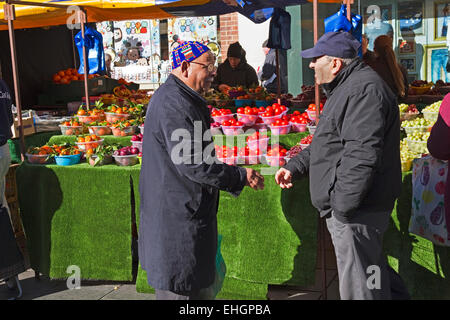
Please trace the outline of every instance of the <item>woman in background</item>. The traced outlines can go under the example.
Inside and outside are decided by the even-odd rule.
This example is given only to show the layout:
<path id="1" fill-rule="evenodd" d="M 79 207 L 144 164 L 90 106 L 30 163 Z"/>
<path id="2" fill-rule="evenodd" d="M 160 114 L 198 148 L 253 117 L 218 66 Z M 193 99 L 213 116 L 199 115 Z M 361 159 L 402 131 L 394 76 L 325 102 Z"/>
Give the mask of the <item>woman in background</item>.
<path id="1" fill-rule="evenodd" d="M 400 98 L 405 98 L 408 92 L 407 73 L 403 66 L 398 63 L 395 56 L 392 45 L 392 38 L 383 34 L 382 36 L 377 37 L 374 43 L 374 52 L 370 55 L 364 55 L 364 60 L 368 65 L 372 67 L 397 95 Z"/>

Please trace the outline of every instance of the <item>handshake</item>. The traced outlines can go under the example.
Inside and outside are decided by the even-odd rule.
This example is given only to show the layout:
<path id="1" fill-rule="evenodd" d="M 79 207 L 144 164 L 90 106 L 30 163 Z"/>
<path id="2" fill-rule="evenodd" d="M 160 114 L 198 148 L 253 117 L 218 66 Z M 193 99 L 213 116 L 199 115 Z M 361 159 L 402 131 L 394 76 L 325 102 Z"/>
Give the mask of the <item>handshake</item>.
<path id="1" fill-rule="evenodd" d="M 258 172 L 250 168 L 246 168 L 247 173 L 247 177 L 246 186 L 250 186 L 253 190 L 264 190 L 264 177 Z M 280 168 L 277 172 L 275 176 L 275 181 L 280 187 L 284 189 L 288 189 L 293 186 L 292 181 L 292 173 L 288 170 L 284 168 Z"/>

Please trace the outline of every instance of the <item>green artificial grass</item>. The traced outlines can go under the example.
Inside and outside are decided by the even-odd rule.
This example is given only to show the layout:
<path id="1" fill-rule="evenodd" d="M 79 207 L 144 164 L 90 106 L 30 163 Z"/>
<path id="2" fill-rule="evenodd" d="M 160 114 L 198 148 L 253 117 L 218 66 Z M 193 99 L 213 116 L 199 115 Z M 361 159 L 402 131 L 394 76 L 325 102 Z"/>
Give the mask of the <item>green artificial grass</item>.
<path id="1" fill-rule="evenodd" d="M 60 133 L 60 131 L 54 131 L 50 132 L 46 132 L 36 133 L 32 135 L 26 136 L 24 137 L 25 145 L 25 150 L 32 146 L 41 146 L 45 144 L 50 138 L 56 134 Z M 17 138 L 8 140 L 9 148 L 10 148 L 11 160 L 12 163 L 21 163 L 20 144 L 20 140 Z"/>
<path id="2" fill-rule="evenodd" d="M 107 135 L 109 136 L 101 136 L 101 139 L 104 139 L 104 143 L 110 144 L 117 143 L 123 146 L 131 146 L 131 136 L 121 137 L 116 137 L 112 135 Z M 77 140 L 76 136 L 55 135 L 57 136 L 52 136 L 48 141 L 49 146 L 50 145 L 54 145 L 54 144 L 58 145 L 66 143 L 70 143 L 74 144 Z"/>
<path id="3" fill-rule="evenodd" d="M 95 279 L 128 281 L 132 280 L 131 236 L 130 173 L 134 169 L 109 165 L 97 168 L 91 167 L 87 163 L 65 167 L 54 165 L 32 165 L 25 162 L 21 164 L 17 170 L 17 177 L 21 214 L 27 238 L 27 242 L 32 268 L 53 278 L 66 278 L 71 275 L 66 273 L 67 267 L 74 265 L 80 266 L 82 279 Z"/>
<path id="4" fill-rule="evenodd" d="M 225 192 L 221 192 L 218 213 L 218 232 L 223 236 L 221 249 L 227 268 L 226 277 L 223 288 L 218 298 L 229 299 L 266 299 L 268 284 L 284 284 L 306 286 L 314 284 L 317 247 L 317 213 L 310 203 L 309 192 L 309 184 L 307 179 L 297 182 L 292 190 L 283 190 L 276 185 L 273 175 L 269 173 L 265 178 L 265 189 L 259 192 L 246 187 L 237 199 Z M 139 267 L 136 287 L 138 292 L 154 292 L 147 283 L 146 272 Z M 139 223 L 139 188 L 139 174 L 135 171 L 132 176 L 136 200 L 137 223 Z M 262 172 L 269 169 L 266 165 L 251 166 Z"/>

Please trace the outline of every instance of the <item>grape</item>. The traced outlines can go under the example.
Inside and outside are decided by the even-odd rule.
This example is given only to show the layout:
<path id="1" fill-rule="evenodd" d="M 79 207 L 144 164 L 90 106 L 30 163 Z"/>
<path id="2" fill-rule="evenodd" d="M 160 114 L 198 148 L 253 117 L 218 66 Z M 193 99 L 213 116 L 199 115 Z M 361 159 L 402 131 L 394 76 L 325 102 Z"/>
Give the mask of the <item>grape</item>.
<path id="1" fill-rule="evenodd" d="M 424 108 L 422 111 L 429 112 L 439 112 L 439 111 L 442 101 L 437 101 L 439 102 L 436 102 Z"/>

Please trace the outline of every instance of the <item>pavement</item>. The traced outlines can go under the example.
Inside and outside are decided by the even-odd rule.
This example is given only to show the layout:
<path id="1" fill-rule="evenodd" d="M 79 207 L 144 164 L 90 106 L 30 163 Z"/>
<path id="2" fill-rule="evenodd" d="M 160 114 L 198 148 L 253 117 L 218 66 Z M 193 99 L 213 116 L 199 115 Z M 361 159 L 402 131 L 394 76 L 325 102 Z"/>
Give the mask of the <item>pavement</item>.
<path id="1" fill-rule="evenodd" d="M 69 289 L 65 280 L 53 280 L 41 274 L 37 280 L 35 277 L 35 273 L 31 268 L 20 274 L 19 279 L 22 290 L 22 296 L 19 300 L 155 300 L 155 294 L 140 293 L 136 291 L 135 283 L 131 282 L 91 281 L 87 281 L 81 280 L 80 289 Z M 271 300 L 317 300 L 322 299 L 321 286 L 322 288 L 321 275 L 321 271 L 317 269 L 316 285 L 306 288 L 287 286 L 270 285 L 267 297 Z M 337 274 L 335 270 L 327 270 L 327 280 L 328 284 L 327 297 L 330 300 L 339 300 Z M 17 289 L 9 290 L 6 284 L 3 280 L 0 284 L 0 300 L 8 300 L 18 295 L 19 291 Z"/>

